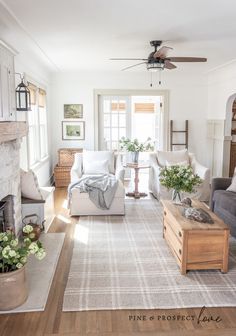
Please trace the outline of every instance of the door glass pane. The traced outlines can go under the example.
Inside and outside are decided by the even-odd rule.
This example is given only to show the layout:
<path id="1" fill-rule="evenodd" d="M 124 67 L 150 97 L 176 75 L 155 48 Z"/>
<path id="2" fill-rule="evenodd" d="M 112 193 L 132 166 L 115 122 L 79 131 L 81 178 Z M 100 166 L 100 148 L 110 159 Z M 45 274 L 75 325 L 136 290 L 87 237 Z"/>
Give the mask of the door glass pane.
<path id="1" fill-rule="evenodd" d="M 110 114 L 104 114 L 104 127 L 110 127 Z"/>
<path id="2" fill-rule="evenodd" d="M 108 141 L 110 140 L 110 128 L 104 128 L 104 139 Z"/>
<path id="3" fill-rule="evenodd" d="M 126 128 L 119 128 L 119 138 L 124 137 L 126 137 Z"/>
<path id="4" fill-rule="evenodd" d="M 112 114 L 112 127 L 118 127 L 119 125 L 119 123 L 118 114 Z"/>
<path id="5" fill-rule="evenodd" d="M 126 127 L 126 115 L 124 114 L 119 114 L 119 126 L 122 127 Z"/>
<path id="6" fill-rule="evenodd" d="M 114 140 L 118 141 L 119 139 L 118 134 L 119 136 L 118 129 L 119 128 L 112 128 L 111 130 L 111 134 L 112 140 Z"/>

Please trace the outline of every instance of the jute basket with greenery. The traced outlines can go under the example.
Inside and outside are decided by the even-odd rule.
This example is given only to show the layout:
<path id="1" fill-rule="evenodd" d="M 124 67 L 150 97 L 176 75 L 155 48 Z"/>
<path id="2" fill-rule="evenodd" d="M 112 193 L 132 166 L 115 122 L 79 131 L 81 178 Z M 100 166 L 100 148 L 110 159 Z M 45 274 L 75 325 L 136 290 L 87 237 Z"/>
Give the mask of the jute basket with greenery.
<path id="1" fill-rule="evenodd" d="M 32 225 L 26 225 L 23 229 L 25 236 L 20 239 L 16 238 L 14 233 L 10 231 L 2 232 L 0 234 L 0 306 L 0 310 L 9 310 L 15 308 L 23 303 L 28 298 L 28 289 L 25 268 L 29 255 L 34 255 L 38 260 L 42 260 L 46 254 L 45 250 L 39 240 L 32 242 L 31 239 L 35 238 Z"/>

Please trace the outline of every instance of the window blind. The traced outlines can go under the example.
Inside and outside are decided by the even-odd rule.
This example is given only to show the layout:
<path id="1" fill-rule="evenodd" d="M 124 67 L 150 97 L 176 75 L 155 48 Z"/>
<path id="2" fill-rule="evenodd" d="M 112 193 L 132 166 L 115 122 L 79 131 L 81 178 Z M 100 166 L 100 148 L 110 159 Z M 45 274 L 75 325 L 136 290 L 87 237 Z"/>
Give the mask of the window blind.
<path id="1" fill-rule="evenodd" d="M 40 88 L 39 89 L 39 101 L 38 103 L 39 107 L 44 108 L 46 105 L 46 91 Z"/>
<path id="2" fill-rule="evenodd" d="M 134 106 L 134 112 L 137 113 L 154 113 L 155 109 L 154 103 L 135 103 Z"/>

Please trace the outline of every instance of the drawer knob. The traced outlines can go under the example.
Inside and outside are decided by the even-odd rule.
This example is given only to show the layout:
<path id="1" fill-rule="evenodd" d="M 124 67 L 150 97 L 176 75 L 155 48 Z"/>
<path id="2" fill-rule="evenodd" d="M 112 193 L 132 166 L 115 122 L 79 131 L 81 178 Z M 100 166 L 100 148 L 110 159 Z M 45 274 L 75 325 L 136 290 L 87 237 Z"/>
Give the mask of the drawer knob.
<path id="1" fill-rule="evenodd" d="M 180 248 L 179 251 L 180 256 L 182 252 Z"/>
<path id="2" fill-rule="evenodd" d="M 179 237 L 182 237 L 182 234 L 179 230 L 178 236 L 179 234 Z"/>
<path id="3" fill-rule="evenodd" d="M 167 211 L 164 211 L 164 215 L 165 217 L 167 213 L 165 212 Z"/>
<path id="4" fill-rule="evenodd" d="M 164 230 L 166 231 L 166 226 L 164 226 Z"/>

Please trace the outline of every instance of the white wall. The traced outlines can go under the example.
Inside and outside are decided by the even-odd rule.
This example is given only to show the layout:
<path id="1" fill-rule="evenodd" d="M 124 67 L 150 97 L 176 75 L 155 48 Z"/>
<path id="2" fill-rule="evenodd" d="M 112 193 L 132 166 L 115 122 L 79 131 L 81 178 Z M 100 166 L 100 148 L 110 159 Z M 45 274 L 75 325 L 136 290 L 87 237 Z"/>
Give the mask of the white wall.
<path id="1" fill-rule="evenodd" d="M 54 152 L 53 160 L 55 165 L 57 161 L 57 149 L 65 147 L 82 147 L 86 149 L 94 149 L 94 89 L 114 89 L 151 90 L 150 85 L 150 74 L 145 70 L 141 72 L 134 72 L 130 71 L 124 72 L 93 72 L 65 73 L 55 74 L 52 79 L 52 98 L 53 102 L 52 119 L 53 123 L 52 136 L 52 144 Z M 206 143 L 206 124 L 207 102 L 207 90 L 206 79 L 203 75 L 198 75 L 197 71 L 186 73 L 177 70 L 172 72 L 165 71 L 162 77 L 162 85 L 155 84 L 152 90 L 161 90 L 165 89 L 169 90 L 169 118 L 175 120 L 179 120 L 175 127 L 183 128 L 185 119 L 189 119 L 189 149 L 196 154 L 200 162 L 204 164 L 207 162 L 207 154 L 205 149 Z M 84 105 L 85 135 L 85 141 L 63 141 L 61 131 L 61 123 L 63 119 L 63 105 L 68 103 L 80 103 Z"/>
<path id="2" fill-rule="evenodd" d="M 30 36 L 19 24 L 12 16 L 3 5 L 4 4 L 0 3 L 0 38 L 16 51 L 15 62 L 15 71 L 26 75 L 33 79 L 47 89 L 48 97 L 48 106 L 49 114 L 51 109 L 50 90 L 50 69 L 52 66 L 35 43 Z M 38 177 L 40 185 L 47 185 L 49 182 L 52 170 L 52 165 L 49 157 L 47 160 L 34 169 Z M 24 170 L 28 168 L 28 163 L 26 139 L 23 139 L 21 147 L 21 166 Z M 25 112 L 21 112 L 17 111 L 17 120 L 26 120 Z M 19 81 L 19 77 L 16 75 L 16 86 Z M 50 152 L 51 150 L 51 145 L 49 144 Z M 50 130 L 50 123 L 49 128 Z"/>
<path id="3" fill-rule="evenodd" d="M 207 116 L 208 120 L 217 120 L 222 123 L 222 129 L 216 137 L 215 141 L 210 140 L 208 146 L 208 150 L 213 153 L 212 161 L 214 164 L 212 168 L 214 176 L 228 176 L 229 164 L 229 154 L 231 138 L 230 134 L 232 113 L 232 104 L 236 94 L 236 61 L 230 63 L 212 71 L 208 75 L 208 93 Z"/>

